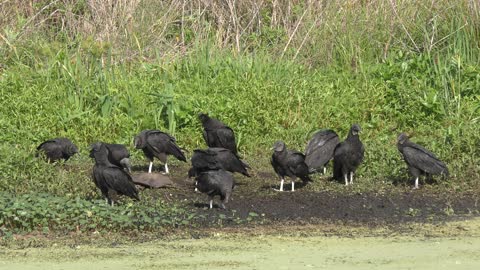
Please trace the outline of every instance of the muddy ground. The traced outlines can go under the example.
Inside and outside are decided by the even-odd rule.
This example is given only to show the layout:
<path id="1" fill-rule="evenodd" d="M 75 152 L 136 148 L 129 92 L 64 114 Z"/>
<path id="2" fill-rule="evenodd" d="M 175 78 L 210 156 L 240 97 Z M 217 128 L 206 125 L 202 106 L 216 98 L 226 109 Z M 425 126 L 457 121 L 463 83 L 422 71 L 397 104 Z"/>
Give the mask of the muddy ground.
<path id="1" fill-rule="evenodd" d="M 409 182 L 395 185 L 388 182 L 381 182 L 370 185 L 360 178 L 353 186 L 346 187 L 339 183 L 330 181 L 329 176 L 313 175 L 313 182 L 303 186 L 299 183 L 295 192 L 279 192 L 274 190 L 279 184 L 277 177 L 269 169 L 253 171 L 251 178 L 235 175 L 237 185 L 226 210 L 218 208 L 208 209 L 208 200 L 206 195 L 194 192 L 193 179 L 186 179 L 187 165 L 178 167 L 171 166 L 173 185 L 167 188 L 145 189 L 140 192 L 140 197 L 178 203 L 197 213 L 199 217 L 194 228 L 180 228 L 158 233 L 153 232 L 126 237 L 122 234 L 81 232 L 60 237 L 25 235 L 16 237 L 15 241 L 5 242 L 6 249 L 0 249 L 0 269 L 15 269 L 222 269 L 226 267 L 234 269 L 476 269 L 480 266 L 479 253 L 480 210 L 478 205 L 479 191 L 478 187 L 445 184 L 425 185 L 418 190 L 412 190 Z M 146 167 L 136 168 L 136 173 L 147 171 Z M 291 188 L 289 180 L 286 189 Z M 123 200 L 118 203 L 132 203 Z"/>
<path id="2" fill-rule="evenodd" d="M 346 187 L 340 183 L 331 181 L 330 176 L 314 175 L 312 182 L 302 187 L 301 182 L 297 182 L 295 192 L 280 192 L 273 190 L 279 186 L 279 181 L 273 171 L 263 170 L 253 172 L 253 177 L 249 178 L 235 174 L 236 186 L 233 193 L 233 198 L 227 205 L 227 210 L 218 209 L 219 197 L 214 198 L 214 209 L 208 209 L 208 200 L 207 195 L 193 192 L 193 179 L 185 178 L 187 167 L 173 167 L 172 179 L 175 185 L 168 188 L 142 191 L 154 196 L 171 201 L 180 201 L 204 217 L 203 225 L 208 226 L 218 221 L 219 217 L 223 219 L 222 225 L 238 225 L 235 220 L 248 218 L 267 223 L 271 222 L 276 223 L 296 225 L 330 222 L 342 224 L 356 224 L 372 226 L 412 222 L 427 223 L 435 223 L 476 217 L 480 216 L 479 193 L 475 189 L 461 190 L 442 185 L 425 185 L 417 190 L 412 189 L 408 182 L 398 185 L 386 184 L 370 187 L 361 184 L 361 179 L 353 186 Z M 290 180 L 287 179 L 285 189 L 290 190 Z"/>

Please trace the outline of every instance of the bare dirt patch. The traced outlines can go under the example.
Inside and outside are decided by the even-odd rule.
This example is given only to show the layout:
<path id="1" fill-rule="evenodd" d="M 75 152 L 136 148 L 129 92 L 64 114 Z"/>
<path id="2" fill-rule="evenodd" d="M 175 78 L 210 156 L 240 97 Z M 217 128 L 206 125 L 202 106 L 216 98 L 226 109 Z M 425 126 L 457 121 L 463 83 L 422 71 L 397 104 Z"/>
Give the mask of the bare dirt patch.
<path id="1" fill-rule="evenodd" d="M 360 224 L 370 226 L 394 224 L 402 224 L 410 222 L 429 223 L 434 223 L 464 219 L 480 216 L 479 193 L 470 191 L 461 192 L 433 186 L 427 186 L 416 191 L 407 186 L 382 186 L 373 190 L 346 187 L 338 183 L 329 181 L 327 177 L 318 177 L 311 183 L 304 187 L 300 187 L 294 192 L 277 192 L 272 189 L 278 185 L 278 180 L 273 173 L 266 171 L 258 172 L 251 178 L 235 175 L 237 186 L 234 191 L 233 198 L 227 205 L 227 210 L 217 209 L 207 209 L 208 200 L 206 195 L 193 192 L 193 180 L 186 179 L 181 172 L 183 168 L 177 168 L 178 177 L 171 177 L 176 185 L 172 188 L 160 190 L 157 194 L 175 201 L 183 201 L 185 205 L 204 217 L 200 224 L 207 227 L 217 223 L 220 218 L 223 226 L 242 224 L 238 220 L 256 220 L 262 223 L 282 223 L 296 225 L 330 222 L 350 224 Z M 325 191 L 318 191 L 319 186 L 325 186 Z M 285 189 L 291 188 L 288 183 Z M 216 197 L 215 203 L 219 201 Z"/>

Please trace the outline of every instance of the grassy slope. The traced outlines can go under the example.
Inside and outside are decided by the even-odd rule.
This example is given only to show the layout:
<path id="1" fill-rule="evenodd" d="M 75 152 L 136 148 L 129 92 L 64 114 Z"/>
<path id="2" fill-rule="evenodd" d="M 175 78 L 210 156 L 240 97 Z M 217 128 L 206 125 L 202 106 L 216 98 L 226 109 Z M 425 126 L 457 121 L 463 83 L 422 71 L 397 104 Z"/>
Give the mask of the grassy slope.
<path id="1" fill-rule="evenodd" d="M 359 176 L 375 181 L 404 175 L 404 165 L 395 146 L 397 133 L 404 131 L 415 134 L 414 140 L 423 144 L 447 162 L 456 181 L 469 181 L 478 174 L 478 110 L 479 106 L 477 93 L 466 93 L 447 103 L 424 84 L 435 84 L 438 79 L 427 74 L 419 65 L 429 64 L 422 56 L 408 59 L 397 57 L 386 63 L 364 66 L 360 71 L 338 70 L 309 70 L 295 63 L 275 61 L 268 57 L 253 56 L 236 57 L 213 51 L 202 50 L 189 57 L 167 64 L 139 64 L 129 68 L 122 66 L 117 67 L 101 66 L 95 57 L 83 59 L 60 52 L 43 66 L 30 67 L 19 65 L 5 71 L 0 82 L 2 119 L 5 132 L 1 134 L 3 142 L 0 151 L 2 157 L 0 186 L 5 190 L 55 192 L 46 183 L 68 177 L 62 170 L 49 174 L 42 164 L 33 158 L 35 147 L 44 139 L 59 136 L 70 137 L 80 148 L 83 156 L 76 160 L 81 163 L 87 162 L 88 144 L 98 140 L 129 144 L 136 133 L 145 128 L 156 128 L 174 133 L 180 145 L 190 150 L 204 146 L 197 117 L 198 112 L 206 112 L 221 119 L 235 130 L 242 154 L 248 160 L 253 158 L 263 160 L 264 166 L 268 166 L 269 148 L 275 140 L 282 139 L 290 147 L 302 150 L 312 132 L 320 128 L 333 128 L 343 139 L 352 123 L 359 123 L 363 128 L 362 139 L 367 149 L 365 161 L 359 172 Z M 135 160 L 143 158 L 138 151 L 133 151 Z M 34 187 L 27 184 L 33 177 L 38 185 Z M 461 77 L 461 83 L 470 83 L 469 77 Z"/>
<path id="2" fill-rule="evenodd" d="M 66 192 L 63 182 L 80 177 L 87 179 L 88 169 L 83 165 L 72 172 L 47 168 L 32 157 L 36 146 L 46 138 L 68 136 L 78 145 L 84 155 L 76 159 L 79 164 L 87 164 L 88 145 L 98 140 L 130 144 L 134 135 L 146 127 L 167 130 L 177 137 L 179 144 L 189 150 L 204 146 L 196 114 L 206 112 L 230 125 L 235 131 L 242 155 L 248 160 L 260 160 L 260 166 L 268 167 L 269 148 L 275 140 L 282 139 L 291 147 L 302 151 L 313 130 L 332 127 L 343 139 L 352 123 L 359 123 L 363 128 L 362 139 L 367 147 L 366 159 L 358 174 L 369 182 L 406 176 L 404 166 L 394 145 L 397 134 L 403 130 L 416 136 L 413 140 L 432 150 L 449 165 L 453 182 L 469 183 L 477 179 L 479 172 L 479 119 L 480 103 L 478 6 L 468 1 L 432 1 L 403 2 L 392 5 L 382 1 L 341 1 L 321 4 L 288 2 L 273 4 L 262 0 L 236 4 L 234 14 L 217 2 L 205 6 L 200 2 L 183 6 L 174 0 L 163 3 L 142 0 L 123 5 L 111 5 L 88 1 L 27 4 L 21 1 L 9 1 L 1 11 L 0 66 L 0 141 L 0 190 L 21 192 L 40 191 L 61 194 Z M 139 151 L 132 151 L 136 160 L 141 158 Z M 74 191 L 78 194 L 86 194 L 81 188 Z"/>
<path id="3" fill-rule="evenodd" d="M 311 133 L 320 128 L 333 128 L 343 139 L 352 123 L 359 123 L 363 128 L 362 140 L 366 147 L 366 158 L 358 173 L 360 190 L 368 190 L 380 182 L 390 183 L 408 176 L 395 145 L 396 135 L 403 130 L 416 136 L 412 138 L 434 152 L 448 164 L 452 177 L 441 187 L 460 191 L 477 187 L 480 170 L 480 103 L 478 7 L 467 1 L 419 1 L 413 4 L 407 1 L 391 5 L 384 1 L 340 1 L 325 5 L 282 4 L 274 7 L 267 1 L 258 1 L 259 13 L 240 1 L 233 16 L 222 5 L 200 6 L 165 5 L 144 0 L 138 5 L 114 6 L 125 11 L 100 14 L 103 2 L 75 1 L 78 5 L 60 1 L 45 9 L 43 1 L 28 7 L 21 1 L 8 1 L 1 12 L 0 62 L 0 190 L 12 194 L 41 192 L 74 198 L 99 198 L 90 178 L 92 161 L 87 157 L 89 143 L 99 140 L 128 144 L 132 151 L 134 164 L 143 164 L 143 156 L 131 146 L 132 137 L 142 129 L 155 128 L 166 130 L 175 135 L 180 145 L 190 151 L 203 145 L 197 113 L 206 112 L 230 125 L 235 130 L 242 155 L 258 171 L 272 171 L 269 164 L 270 146 L 280 138 L 291 147 L 302 151 Z M 35 147 L 46 138 L 68 136 L 79 146 L 82 155 L 69 161 L 67 166 L 48 165 L 34 158 Z M 235 28 L 245 31 L 237 41 L 233 39 Z M 240 28 L 231 25 L 240 22 Z M 173 23 L 180 20 L 185 24 Z"/>

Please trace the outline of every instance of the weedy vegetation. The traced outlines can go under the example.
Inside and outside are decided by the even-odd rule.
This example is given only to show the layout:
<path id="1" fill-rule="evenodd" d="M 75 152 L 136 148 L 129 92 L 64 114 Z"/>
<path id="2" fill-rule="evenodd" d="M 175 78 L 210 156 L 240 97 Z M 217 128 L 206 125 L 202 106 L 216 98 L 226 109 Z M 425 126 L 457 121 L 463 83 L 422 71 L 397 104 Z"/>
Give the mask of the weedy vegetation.
<path id="1" fill-rule="evenodd" d="M 415 135 L 412 139 L 430 149 L 448 164 L 452 177 L 445 181 L 460 190 L 478 186 L 480 170 L 480 7 L 477 1 L 460 0 L 416 1 L 261 1 L 223 1 L 85 0 L 29 1 L 11 0 L 0 3 L 0 183 L 2 206 L 0 228 L 16 231 L 27 230 L 88 228 L 92 223 L 109 230 L 109 225 L 119 229 L 162 226 L 168 223 L 154 218 L 148 208 L 157 205 L 147 199 L 137 205 L 126 204 L 111 209 L 95 201 L 100 198 L 91 181 L 91 162 L 87 155 L 89 144 L 99 140 L 129 145 L 135 161 L 144 162 L 142 155 L 131 146 L 133 136 L 143 129 L 154 128 L 168 131 L 177 138 L 178 144 L 189 150 L 204 146 L 197 114 L 203 111 L 219 118 L 234 129 L 241 154 L 247 160 L 256 160 L 253 171 L 271 171 L 269 164 L 270 146 L 280 138 L 290 147 L 302 150 L 313 132 L 321 128 L 333 128 L 343 139 L 352 123 L 359 123 L 363 129 L 361 136 L 366 148 L 366 157 L 358 172 L 360 185 L 373 186 L 378 182 L 393 183 L 398 179 L 407 179 L 406 167 L 395 146 L 396 135 L 403 131 Z M 63 164 L 47 164 L 33 157 L 36 146 L 45 139 L 60 136 L 70 137 L 80 148 L 81 155 Z M 186 212 L 162 208 L 171 224 Z M 116 218 L 135 217 L 136 221 L 116 222 Z M 64 224 L 55 220 L 63 214 L 69 221 Z"/>
<path id="2" fill-rule="evenodd" d="M 16 233 L 29 232 L 39 232 L 48 233 L 52 230 L 62 232 L 87 232 L 96 231 L 100 233 L 107 233 L 119 231 L 142 232 L 164 230 L 180 227 L 193 226 L 195 220 L 198 216 L 177 205 L 167 204 L 162 200 L 142 202 L 138 204 L 128 203 L 120 207 L 109 207 L 104 201 L 88 200 L 77 197 L 57 197 L 50 194 L 24 194 L 16 196 L 9 194 L 3 193 L 0 201 L 3 207 L 0 217 L 0 221 L 3 225 L 1 229 L 6 236 Z"/>

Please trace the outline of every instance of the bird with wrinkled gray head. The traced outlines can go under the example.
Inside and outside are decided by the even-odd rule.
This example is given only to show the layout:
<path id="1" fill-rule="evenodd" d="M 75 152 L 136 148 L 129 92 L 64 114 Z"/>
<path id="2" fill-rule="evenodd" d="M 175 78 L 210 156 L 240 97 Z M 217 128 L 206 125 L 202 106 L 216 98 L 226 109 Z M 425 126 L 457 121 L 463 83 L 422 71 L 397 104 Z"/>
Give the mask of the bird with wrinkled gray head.
<path id="1" fill-rule="evenodd" d="M 228 149 L 222 148 L 209 148 L 204 150 L 200 149 L 196 149 L 191 159 L 192 166 L 188 173 L 188 177 L 198 176 L 200 173 L 211 170 L 218 170 L 222 169 L 233 173 L 237 172 L 249 177 L 251 176 L 246 169 L 250 167 L 246 163 L 240 160 L 238 156 Z M 195 188 L 195 192 L 199 189 Z M 195 185 L 197 186 L 197 182 Z"/>
<path id="2" fill-rule="evenodd" d="M 114 193 L 127 196 L 135 200 L 139 200 L 138 192 L 134 184 L 130 175 L 121 168 L 111 163 L 108 158 L 109 153 L 107 147 L 102 143 L 96 143 L 91 146 L 90 154 L 95 160 L 95 164 L 93 168 L 93 180 L 95 184 L 100 190 L 103 196 L 112 207 L 114 205 L 114 201 L 111 195 Z"/>
<path id="3" fill-rule="evenodd" d="M 225 209 L 225 205 L 231 197 L 232 193 L 235 183 L 233 176 L 228 172 L 222 169 L 218 170 L 212 170 L 199 173 L 195 179 L 197 182 L 197 186 L 199 191 L 208 195 L 209 199 L 209 209 L 213 208 L 213 202 L 214 196 L 220 196 L 221 201 L 220 208 Z"/>
<path id="4" fill-rule="evenodd" d="M 195 176 L 199 173 L 204 171 L 213 170 L 223 169 L 233 173 L 237 172 L 246 176 L 250 178 L 250 176 L 247 170 L 248 166 L 236 155 L 228 149 L 222 148 L 209 148 L 204 150 L 202 149 L 195 149 L 193 155 L 191 159 L 192 167 L 189 171 L 189 177 Z"/>
<path id="5" fill-rule="evenodd" d="M 108 158 L 110 162 L 112 164 L 125 169 L 129 172 L 131 172 L 130 155 L 128 150 L 124 145 L 120 144 L 110 144 L 102 142 L 97 142 L 93 144 L 92 143 L 92 147 L 101 144 L 105 145 L 108 151 Z M 91 151 L 90 156 L 92 159 L 93 155 Z"/>
<path id="6" fill-rule="evenodd" d="M 308 167 L 305 163 L 305 157 L 303 153 L 296 151 L 287 149 L 285 143 L 281 141 L 276 141 L 272 147 L 273 153 L 271 159 L 271 164 L 274 170 L 281 180 L 280 187 L 279 191 L 283 191 L 283 187 L 286 175 L 292 179 L 291 184 L 291 191 L 295 191 L 295 181 L 298 176 L 302 180 L 304 185 L 312 180 L 308 177 L 309 172 Z"/>
<path id="7" fill-rule="evenodd" d="M 410 174 L 414 177 L 415 181 L 414 188 L 417 189 L 419 188 L 419 176 L 423 174 L 427 177 L 431 177 L 431 175 L 443 175 L 448 177 L 449 173 L 448 169 L 444 162 L 437 158 L 433 153 L 421 146 L 410 141 L 409 136 L 405 133 L 400 133 L 397 139 L 397 147 L 404 159 L 408 167 Z"/>
<path id="8" fill-rule="evenodd" d="M 44 155 L 49 162 L 54 162 L 58 160 L 63 159 L 66 161 L 71 157 L 79 152 L 76 146 L 72 141 L 67 138 L 55 138 L 43 142 L 37 147 L 37 151 L 36 156 Z"/>
<path id="9" fill-rule="evenodd" d="M 199 114 L 199 118 L 201 122 L 204 129 L 203 136 L 206 143 L 209 147 L 216 147 L 228 149 L 237 155 L 237 148 L 233 129 L 216 119 L 210 117 L 206 114 L 201 113 L 203 114 Z"/>
<path id="10" fill-rule="evenodd" d="M 305 162 L 309 168 L 309 173 L 315 173 L 321 171 L 325 174 L 326 172 L 326 166 L 333 157 L 334 151 L 339 142 L 339 138 L 337 134 L 332 130 L 328 129 L 324 129 L 315 133 L 307 144 L 305 152 Z"/>
<path id="11" fill-rule="evenodd" d="M 359 135 L 361 131 L 361 127 L 357 124 L 353 124 L 350 129 L 347 137 L 344 141 L 337 145 L 335 149 L 333 158 L 334 168 L 333 178 L 337 180 L 344 180 L 346 185 L 353 184 L 353 177 L 355 172 L 358 167 L 362 162 L 364 157 L 364 146 L 360 140 Z"/>
<path id="12" fill-rule="evenodd" d="M 146 157 L 150 160 L 148 173 L 152 173 L 153 161 L 155 157 L 159 159 L 164 165 L 164 170 L 167 175 L 169 172 L 167 162 L 167 155 L 172 155 L 178 159 L 178 160 L 186 162 L 186 159 L 181 149 L 176 143 L 175 138 L 168 134 L 164 132 L 157 130 L 143 130 L 135 137 L 134 142 L 136 149 L 142 149 Z"/>

